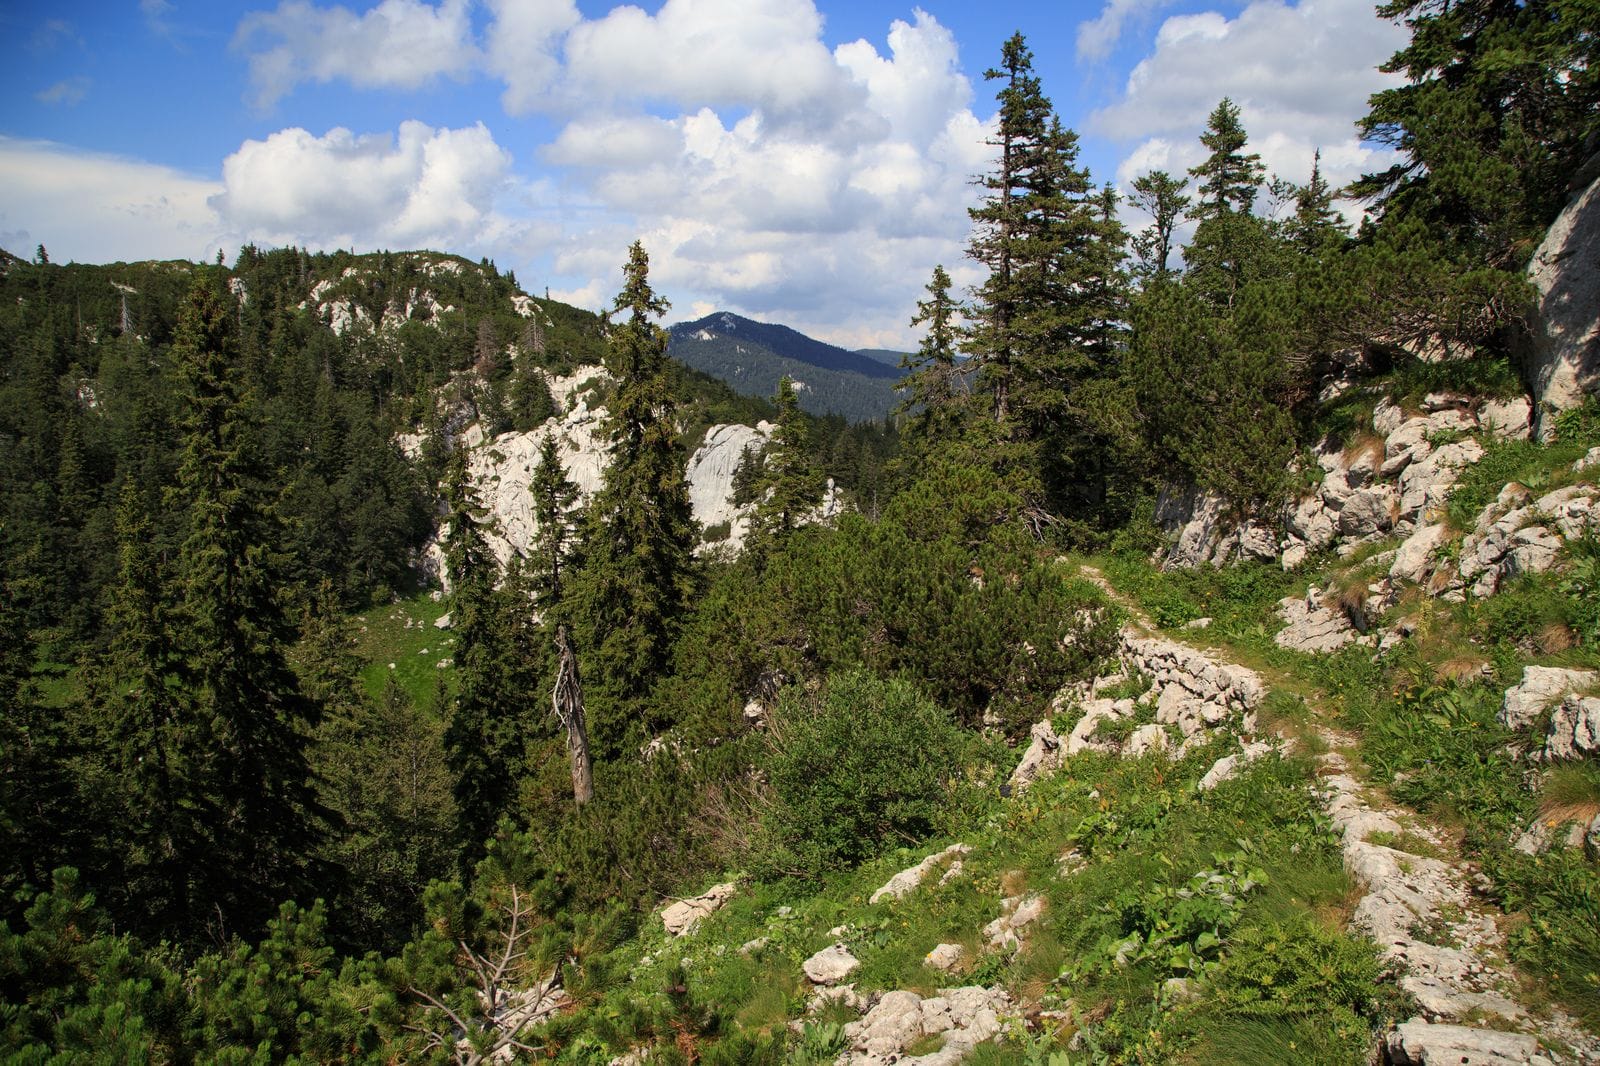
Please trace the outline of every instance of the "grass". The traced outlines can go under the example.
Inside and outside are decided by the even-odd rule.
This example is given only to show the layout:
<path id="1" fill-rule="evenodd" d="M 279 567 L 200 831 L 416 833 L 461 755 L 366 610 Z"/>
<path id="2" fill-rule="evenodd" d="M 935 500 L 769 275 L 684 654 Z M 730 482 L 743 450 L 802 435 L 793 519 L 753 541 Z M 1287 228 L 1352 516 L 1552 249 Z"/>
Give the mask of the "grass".
<path id="1" fill-rule="evenodd" d="M 422 594 L 373 609 L 355 618 L 356 654 L 367 664 L 362 672 L 363 685 L 371 697 L 379 696 L 390 677 L 420 706 L 432 705 L 441 676 L 448 682 L 453 680 L 453 669 L 438 667 L 439 661 L 453 657 L 455 638 L 450 632 L 435 628 L 434 623 L 447 612 L 448 604 L 443 600 L 435 601 L 429 593 Z"/>

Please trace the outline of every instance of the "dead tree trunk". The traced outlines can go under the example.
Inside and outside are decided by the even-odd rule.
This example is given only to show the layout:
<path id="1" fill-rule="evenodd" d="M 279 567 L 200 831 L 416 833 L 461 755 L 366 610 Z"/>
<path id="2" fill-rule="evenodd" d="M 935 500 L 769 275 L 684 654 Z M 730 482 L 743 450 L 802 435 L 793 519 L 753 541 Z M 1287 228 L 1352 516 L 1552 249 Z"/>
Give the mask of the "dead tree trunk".
<path id="1" fill-rule="evenodd" d="M 566 731 L 575 802 L 581 806 L 593 798 L 593 773 L 586 728 L 586 720 L 577 659 L 568 627 L 562 624 L 557 627 L 555 640 L 558 659 L 556 678 L 552 698 L 554 712 Z"/>

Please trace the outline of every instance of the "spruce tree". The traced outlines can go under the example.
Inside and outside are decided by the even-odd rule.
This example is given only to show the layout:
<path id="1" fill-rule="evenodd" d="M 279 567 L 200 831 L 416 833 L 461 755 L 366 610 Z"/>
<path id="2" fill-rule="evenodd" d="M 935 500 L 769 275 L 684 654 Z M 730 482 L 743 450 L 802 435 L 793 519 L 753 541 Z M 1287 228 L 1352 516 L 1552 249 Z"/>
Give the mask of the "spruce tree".
<path id="1" fill-rule="evenodd" d="M 480 502 L 470 480 L 466 452 L 458 447 L 451 454 L 444 484 L 448 529 L 444 539 L 445 561 L 451 585 L 450 610 L 457 686 L 444 739 L 447 764 L 454 778 L 454 795 L 458 812 L 462 872 L 465 877 L 482 853 L 501 816 L 510 812 L 523 755 L 519 705 L 525 698 L 510 682 L 506 663 L 515 643 L 503 595 L 496 590 L 497 567 L 483 534 Z"/>
<path id="2" fill-rule="evenodd" d="M 1189 215 L 1202 221 L 1230 214 L 1250 214 L 1265 172 L 1258 153 L 1243 154 L 1248 137 L 1241 122 L 1239 108 L 1225 96 L 1208 117 L 1206 130 L 1199 139 L 1209 151 L 1207 159 L 1188 172 L 1199 181 L 1197 203 Z"/>
<path id="3" fill-rule="evenodd" d="M 1343 235 L 1345 231 L 1342 216 L 1333 207 L 1334 193 L 1320 172 L 1320 148 L 1314 154 L 1310 178 L 1306 184 L 1296 190 L 1294 197 L 1295 211 L 1286 226 L 1288 237 L 1303 254 L 1314 254 L 1329 240 Z"/>
<path id="4" fill-rule="evenodd" d="M 960 331 L 956 319 L 962 310 L 951 294 L 952 280 L 942 265 L 937 265 L 926 288 L 930 298 L 917 303 L 917 312 L 909 322 L 912 327 L 926 325 L 927 331 L 917 351 L 902 358 L 900 368 L 910 371 L 902 385 L 908 392 L 902 408 L 921 408 L 917 424 L 925 434 L 935 434 L 949 427 L 956 417 L 958 408 L 966 396 L 965 381 L 956 359 Z"/>
<path id="5" fill-rule="evenodd" d="M 234 357 L 233 305 L 205 275 L 192 286 L 173 346 L 184 388 L 181 456 L 173 501 L 185 510 L 187 532 L 178 554 L 184 690 L 179 728 L 189 760 L 175 804 L 200 825 L 199 839 L 177 842 L 194 886 L 183 917 L 191 928 L 220 919 L 223 929 L 256 928 L 273 913 L 279 901 L 311 888 L 309 860 L 323 832 L 323 816 L 312 791 L 304 747 L 319 710 L 305 695 L 284 654 L 296 636 L 281 597 L 283 565 L 267 490 L 254 450 L 251 398 L 242 392 Z"/>
<path id="6" fill-rule="evenodd" d="M 674 427 L 666 332 L 654 322 L 669 306 L 649 286 L 647 252 L 635 241 L 624 270 L 625 280 L 612 312 L 626 316 L 611 328 L 606 365 L 618 382 L 609 410 L 610 459 L 602 487 L 592 502 L 586 534 L 587 559 L 577 593 L 577 631 L 591 697 L 591 722 L 599 748 L 614 752 L 631 725 L 648 726 L 640 717 L 640 702 L 667 667 L 673 640 L 692 588 L 692 550 L 697 537 L 685 477 L 685 457 Z"/>
<path id="7" fill-rule="evenodd" d="M 1206 160 L 1188 172 L 1199 181 L 1197 201 L 1188 214 L 1199 223 L 1185 254 L 1189 285 L 1213 306 L 1223 309 L 1231 308 L 1242 286 L 1255 274 L 1258 263 L 1267 257 L 1273 237 L 1264 223 L 1253 214 L 1253 205 L 1265 173 L 1258 154 L 1242 152 L 1249 139 L 1240 121 L 1239 109 L 1225 97 L 1209 115 L 1207 129 L 1200 139 L 1210 152 Z"/>
<path id="8" fill-rule="evenodd" d="M 806 419 L 799 407 L 792 379 L 785 376 L 780 381 L 774 400 L 777 408 L 776 427 L 765 451 L 761 475 L 754 488 L 755 510 L 751 517 L 747 548 L 759 557 L 782 544 L 804 516 L 816 508 L 824 489 L 822 474 L 813 461 L 808 445 Z"/>

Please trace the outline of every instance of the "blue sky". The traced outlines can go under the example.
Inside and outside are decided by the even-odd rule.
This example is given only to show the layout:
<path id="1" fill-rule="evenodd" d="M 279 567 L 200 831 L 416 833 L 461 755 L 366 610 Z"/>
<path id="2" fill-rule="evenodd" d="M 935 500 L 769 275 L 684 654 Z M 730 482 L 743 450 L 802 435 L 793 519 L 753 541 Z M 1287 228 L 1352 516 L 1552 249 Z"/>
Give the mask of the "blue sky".
<path id="1" fill-rule="evenodd" d="M 1096 2 L 752 0 L 652 0 L 637 8 L 590 0 L 295 0 L 239 5 L 191 0 L 22 2 L 0 8 L 0 246 L 24 256 L 42 242 L 57 261 L 232 256 L 240 244 L 444 250 L 492 258 L 528 288 L 597 309 L 615 291 L 628 242 L 642 237 L 675 320 L 727 308 L 853 346 L 910 344 L 907 320 L 934 264 L 943 262 L 963 285 L 979 279 L 962 255 L 973 176 L 984 170 L 995 86 L 981 79 L 1012 31 L 1026 34 L 1041 79 L 1096 179 L 1121 185 L 1154 166 L 1177 172 L 1196 161 L 1205 115 L 1224 94 L 1240 103 L 1253 146 L 1277 174 L 1303 181 L 1316 148 L 1331 179 L 1343 182 L 1385 161 L 1352 132 L 1368 95 L 1389 82 L 1373 68 L 1404 41 L 1404 30 L 1376 18 L 1370 0 L 1100 0 Z"/>

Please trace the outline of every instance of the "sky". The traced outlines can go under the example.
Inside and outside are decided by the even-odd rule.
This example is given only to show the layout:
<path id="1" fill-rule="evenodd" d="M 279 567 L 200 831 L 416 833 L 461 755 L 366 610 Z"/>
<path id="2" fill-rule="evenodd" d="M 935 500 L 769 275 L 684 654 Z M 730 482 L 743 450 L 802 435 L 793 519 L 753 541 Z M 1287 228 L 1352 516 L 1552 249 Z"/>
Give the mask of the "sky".
<path id="1" fill-rule="evenodd" d="M 233 257 L 241 245 L 400 250 L 426 248 L 492 260 L 528 290 L 598 310 L 617 293 L 628 246 L 639 238 L 651 256 L 651 283 L 673 303 L 670 322 L 728 309 L 851 347 L 914 347 L 910 318 L 936 263 L 967 287 L 982 277 L 964 254 L 976 176 L 991 168 L 996 84 L 983 79 L 1012 33 L 1024 34 L 1042 84 L 1096 181 L 1121 187 L 1154 167 L 1177 174 L 1205 155 L 1197 136 L 1223 95 L 1238 103 L 1252 146 L 1274 174 L 1304 182 L 1319 148 L 1324 176 L 1337 185 L 1388 164 L 1382 148 L 1358 141 L 1354 127 L 1370 95 L 1394 82 L 1375 68 L 1405 42 L 1406 30 L 1376 16 L 1372 0 L 930 0 L 647 0 L 642 7 L 592 0 L 279 0 L 275 4 L 186 0 L 7 0 L 0 24 L 0 247 L 27 258 L 42 243 L 54 262 Z M 1147 221 L 1129 207 L 1124 220 L 1135 230 Z"/>

